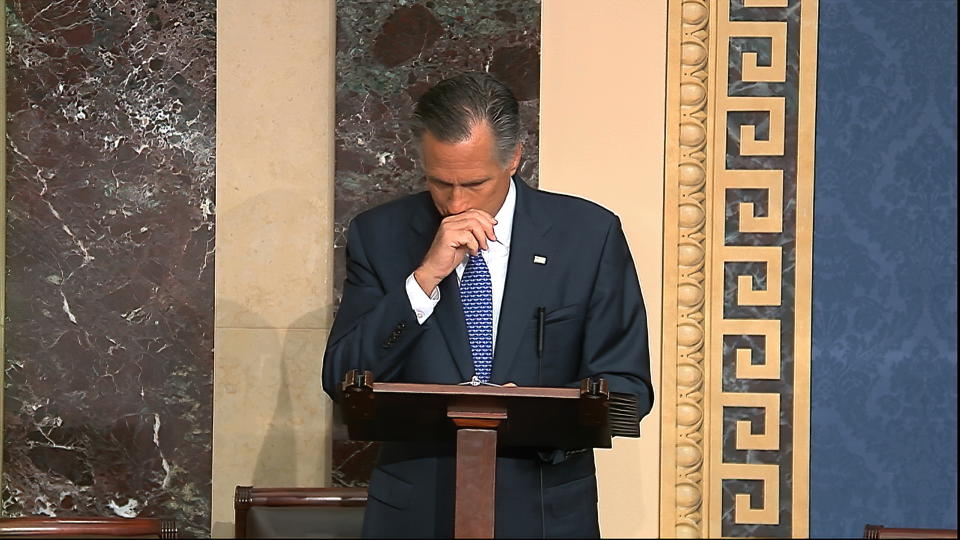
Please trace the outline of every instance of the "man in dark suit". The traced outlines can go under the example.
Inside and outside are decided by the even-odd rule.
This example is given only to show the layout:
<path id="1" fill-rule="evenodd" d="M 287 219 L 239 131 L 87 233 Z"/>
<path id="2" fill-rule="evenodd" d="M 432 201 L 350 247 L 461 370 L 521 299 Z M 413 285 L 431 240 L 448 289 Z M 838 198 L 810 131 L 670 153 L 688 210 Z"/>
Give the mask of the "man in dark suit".
<path id="1" fill-rule="evenodd" d="M 466 381 L 527 386 L 573 386 L 585 377 L 602 376 L 612 392 L 635 395 L 641 416 L 649 412 L 652 401 L 645 313 L 636 271 L 618 217 L 600 206 L 578 198 L 534 190 L 515 177 L 521 154 L 519 108 L 510 90 L 487 74 L 469 73 L 440 82 L 418 100 L 413 120 L 428 191 L 379 206 L 354 218 L 348 234 L 346 277 L 342 302 L 330 335 L 324 358 L 324 389 L 339 400 L 338 384 L 348 369 L 371 370 L 377 381 L 457 384 Z M 598 537 L 596 474 L 592 452 L 501 448 L 497 454 L 496 536 L 517 537 Z M 384 443 L 370 484 L 364 536 L 449 537 L 453 534 L 454 444 Z M 542 351 L 537 336 L 540 316 L 543 320 Z"/>

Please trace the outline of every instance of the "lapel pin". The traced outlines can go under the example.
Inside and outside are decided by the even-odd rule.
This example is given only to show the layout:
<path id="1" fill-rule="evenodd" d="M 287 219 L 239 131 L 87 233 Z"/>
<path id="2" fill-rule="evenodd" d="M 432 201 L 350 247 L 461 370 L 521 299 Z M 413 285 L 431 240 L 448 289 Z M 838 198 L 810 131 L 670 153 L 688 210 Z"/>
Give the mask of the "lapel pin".
<path id="1" fill-rule="evenodd" d="M 533 263 L 536 264 L 545 265 L 547 262 L 547 258 L 544 256 L 538 255 L 534 255 L 533 258 Z"/>

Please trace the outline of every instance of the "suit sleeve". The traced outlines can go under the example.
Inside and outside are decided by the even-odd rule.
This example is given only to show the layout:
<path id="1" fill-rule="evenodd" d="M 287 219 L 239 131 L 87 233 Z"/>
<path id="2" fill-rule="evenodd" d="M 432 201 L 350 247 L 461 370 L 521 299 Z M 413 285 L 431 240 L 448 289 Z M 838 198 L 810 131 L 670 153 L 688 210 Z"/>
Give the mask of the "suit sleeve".
<path id="1" fill-rule="evenodd" d="M 405 353 L 423 330 L 413 310 L 402 278 L 396 283 L 386 285 L 375 271 L 358 220 L 353 220 L 348 233 L 346 255 L 346 272 L 341 303 L 328 339 L 323 359 L 323 384 L 325 391 L 336 401 L 340 395 L 340 384 L 346 372 L 352 369 L 372 371 L 376 382 L 392 381 L 400 371 Z"/>
<path id="2" fill-rule="evenodd" d="M 646 415 L 651 409 L 653 400 L 653 390 L 651 382 L 646 314 L 638 277 L 619 218 L 615 218 L 608 229 L 588 307 L 585 327 L 580 378 L 601 376 L 608 381 L 610 392 L 636 395 L 640 416 Z"/>

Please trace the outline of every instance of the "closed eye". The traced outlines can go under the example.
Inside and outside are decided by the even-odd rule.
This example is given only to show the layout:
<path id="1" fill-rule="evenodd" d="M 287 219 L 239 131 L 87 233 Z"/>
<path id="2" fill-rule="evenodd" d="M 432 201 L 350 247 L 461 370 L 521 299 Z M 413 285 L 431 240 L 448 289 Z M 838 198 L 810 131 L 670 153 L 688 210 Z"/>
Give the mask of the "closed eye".
<path id="1" fill-rule="evenodd" d="M 491 178 L 489 177 L 457 183 L 450 182 L 436 177 L 427 176 L 427 181 L 444 188 L 451 188 L 455 186 L 470 188 L 478 187 L 491 180 Z"/>

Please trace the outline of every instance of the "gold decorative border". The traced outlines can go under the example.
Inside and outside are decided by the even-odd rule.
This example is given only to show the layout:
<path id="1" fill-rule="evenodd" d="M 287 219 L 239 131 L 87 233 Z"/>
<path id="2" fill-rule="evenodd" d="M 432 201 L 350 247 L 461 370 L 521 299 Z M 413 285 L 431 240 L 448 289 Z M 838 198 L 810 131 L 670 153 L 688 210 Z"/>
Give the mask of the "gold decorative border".
<path id="1" fill-rule="evenodd" d="M 705 429 L 706 321 L 705 299 L 709 297 L 705 268 L 707 260 L 707 197 L 710 145 L 708 134 L 708 111 L 711 7 L 707 0 L 671 0 L 668 8 L 667 111 L 665 170 L 665 193 L 663 334 L 661 464 L 661 536 L 692 538 L 703 536 L 704 519 L 710 502 L 704 498 Z"/>
<path id="2" fill-rule="evenodd" d="M 805 0 L 801 5 L 799 92 L 798 97 L 798 125 L 796 253 L 795 274 L 796 283 L 794 329 L 794 416 L 793 420 L 794 438 L 793 465 L 793 513 L 794 519 L 793 536 L 798 537 L 809 537 L 810 419 L 811 352 L 814 191 L 815 135 L 819 0 Z"/>
<path id="3" fill-rule="evenodd" d="M 781 246 L 725 246 L 725 190 L 750 188 L 766 191 L 768 208 L 765 216 L 756 216 L 751 202 L 739 204 L 739 231 L 746 233 L 783 233 L 783 172 L 778 170 L 725 170 L 726 111 L 766 111 L 771 123 L 767 140 L 758 139 L 752 126 L 744 125 L 740 134 L 742 155 L 782 155 L 784 140 L 784 98 L 727 97 L 728 39 L 733 36 L 770 38 L 772 65 L 759 66 L 756 52 L 742 54 L 744 80 L 784 81 L 787 23 L 776 21 L 729 21 L 730 0 L 668 0 L 668 26 L 664 220 L 663 331 L 660 534 L 664 537 L 721 536 L 721 516 L 732 511 L 734 523 L 778 524 L 782 496 L 791 496 L 789 534 L 797 538 L 809 535 L 809 437 L 810 331 L 812 270 L 813 164 L 818 0 L 797 0 L 800 10 L 800 48 L 795 209 L 794 327 L 783 334 L 793 341 L 781 344 L 780 319 L 724 319 L 724 261 L 758 261 L 767 267 L 767 288 L 753 291 L 750 276 L 740 276 L 736 305 L 780 306 Z M 793 350 L 792 386 L 779 393 L 722 392 L 722 359 L 724 334 L 765 336 L 765 364 L 752 364 L 749 350 L 735 351 L 737 379 L 781 379 L 781 348 Z M 722 463 L 723 407 L 747 407 L 764 411 L 764 433 L 752 435 L 747 421 L 736 422 L 736 447 L 764 450 L 792 450 L 791 485 L 779 486 L 779 465 Z M 752 508 L 747 494 L 737 494 L 723 506 L 722 485 L 724 477 L 764 482 L 762 507 Z M 779 401 L 787 393 L 793 400 L 792 448 L 780 449 Z M 788 0 L 743 0 L 744 8 L 784 8 Z"/>

